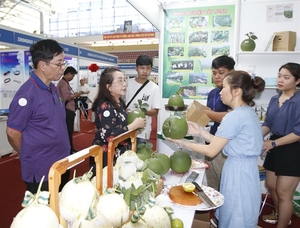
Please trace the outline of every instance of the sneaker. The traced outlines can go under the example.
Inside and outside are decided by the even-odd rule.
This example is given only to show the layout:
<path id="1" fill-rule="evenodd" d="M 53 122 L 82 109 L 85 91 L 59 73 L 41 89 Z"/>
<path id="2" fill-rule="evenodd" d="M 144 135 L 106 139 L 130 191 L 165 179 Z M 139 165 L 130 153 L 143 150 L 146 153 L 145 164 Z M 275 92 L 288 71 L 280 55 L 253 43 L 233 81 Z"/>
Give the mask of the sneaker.
<path id="1" fill-rule="evenodd" d="M 210 220 L 210 226 L 208 227 L 213 228 L 217 228 L 218 226 L 218 219 L 217 218 L 213 218 L 211 219 Z"/>
<path id="2" fill-rule="evenodd" d="M 274 224 L 276 224 L 278 220 L 278 215 L 274 212 L 276 211 L 272 211 L 272 213 L 268 215 L 264 215 L 262 216 L 262 220 L 267 223 Z M 288 226 L 289 225 L 292 223 L 290 219 Z"/>

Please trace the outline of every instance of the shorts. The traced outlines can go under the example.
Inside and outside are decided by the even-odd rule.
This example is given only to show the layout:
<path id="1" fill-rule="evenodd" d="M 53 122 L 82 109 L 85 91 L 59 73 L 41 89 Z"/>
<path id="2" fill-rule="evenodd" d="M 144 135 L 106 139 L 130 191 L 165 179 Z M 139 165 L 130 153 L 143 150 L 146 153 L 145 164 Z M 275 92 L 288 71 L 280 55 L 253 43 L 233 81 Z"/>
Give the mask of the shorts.
<path id="1" fill-rule="evenodd" d="M 298 141 L 293 143 L 281 146 L 276 147 L 270 150 L 266 157 L 264 162 L 263 167 L 267 170 L 275 172 L 276 177 L 277 176 L 295 176 L 300 177 L 300 141 L 299 143 Z M 276 136 L 274 135 L 269 139 L 274 140 L 281 137 L 282 136 Z"/>

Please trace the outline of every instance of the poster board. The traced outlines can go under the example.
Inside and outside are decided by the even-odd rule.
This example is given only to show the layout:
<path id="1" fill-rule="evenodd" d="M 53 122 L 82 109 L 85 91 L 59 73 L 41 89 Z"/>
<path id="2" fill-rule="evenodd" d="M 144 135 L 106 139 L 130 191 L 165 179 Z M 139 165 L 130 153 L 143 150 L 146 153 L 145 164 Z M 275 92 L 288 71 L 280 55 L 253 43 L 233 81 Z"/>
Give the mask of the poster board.
<path id="1" fill-rule="evenodd" d="M 183 95 L 184 99 L 199 99 L 205 100 L 210 90 L 214 87 L 211 76 L 211 63 L 214 58 L 223 54 L 230 55 L 234 55 L 235 51 L 234 43 L 236 22 L 236 5 L 231 3 L 227 5 L 200 6 L 185 8 L 166 9 L 164 21 L 163 56 L 162 91 L 163 98 L 167 98 L 174 94 L 182 85 L 184 89 Z"/>

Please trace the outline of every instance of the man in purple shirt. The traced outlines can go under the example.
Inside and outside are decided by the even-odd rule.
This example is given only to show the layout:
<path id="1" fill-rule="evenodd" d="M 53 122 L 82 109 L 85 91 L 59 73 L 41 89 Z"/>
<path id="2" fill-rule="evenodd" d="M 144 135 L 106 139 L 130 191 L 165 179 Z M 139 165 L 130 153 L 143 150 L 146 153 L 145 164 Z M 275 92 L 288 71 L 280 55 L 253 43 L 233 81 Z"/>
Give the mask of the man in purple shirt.
<path id="1" fill-rule="evenodd" d="M 65 67 L 63 48 L 54 40 L 46 39 L 48 40 L 41 40 L 31 46 L 30 52 L 34 69 L 30 77 L 20 88 L 16 93 L 10 105 L 6 131 L 9 142 L 14 149 L 19 154 L 21 165 L 22 178 L 26 184 L 27 190 L 34 194 L 37 190 L 42 177 L 44 176 L 44 181 L 42 184 L 42 190 L 48 191 L 48 172 L 53 163 L 69 155 L 70 148 L 66 123 L 65 118 L 65 109 L 64 104 L 59 99 L 55 85 L 51 81 L 58 81 L 63 74 Z M 69 179 L 69 172 L 66 172 L 62 177 L 60 190 Z"/>

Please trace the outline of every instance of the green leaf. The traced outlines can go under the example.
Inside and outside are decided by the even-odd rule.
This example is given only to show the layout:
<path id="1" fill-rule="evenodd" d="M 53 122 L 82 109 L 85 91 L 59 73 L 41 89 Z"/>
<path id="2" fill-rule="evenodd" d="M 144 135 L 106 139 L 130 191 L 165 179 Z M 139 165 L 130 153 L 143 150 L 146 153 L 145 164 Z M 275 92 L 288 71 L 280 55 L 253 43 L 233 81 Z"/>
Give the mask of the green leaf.
<path id="1" fill-rule="evenodd" d="M 124 194 L 124 199 L 127 205 L 130 206 L 131 196 L 131 188 L 128 189 L 127 188 L 123 194 Z"/>
<path id="2" fill-rule="evenodd" d="M 148 108 L 149 106 L 149 104 L 148 103 L 144 103 L 140 106 L 143 108 Z"/>
<path id="3" fill-rule="evenodd" d="M 147 110 L 146 108 L 145 108 L 141 108 L 141 109 L 144 113 L 146 116 Z"/>
<path id="4" fill-rule="evenodd" d="M 140 99 L 138 99 L 138 103 L 140 107 L 142 104 L 142 100 Z"/>
<path id="5" fill-rule="evenodd" d="M 255 35 L 251 35 L 251 37 L 250 38 L 254 40 L 258 39 L 259 38 Z"/>

